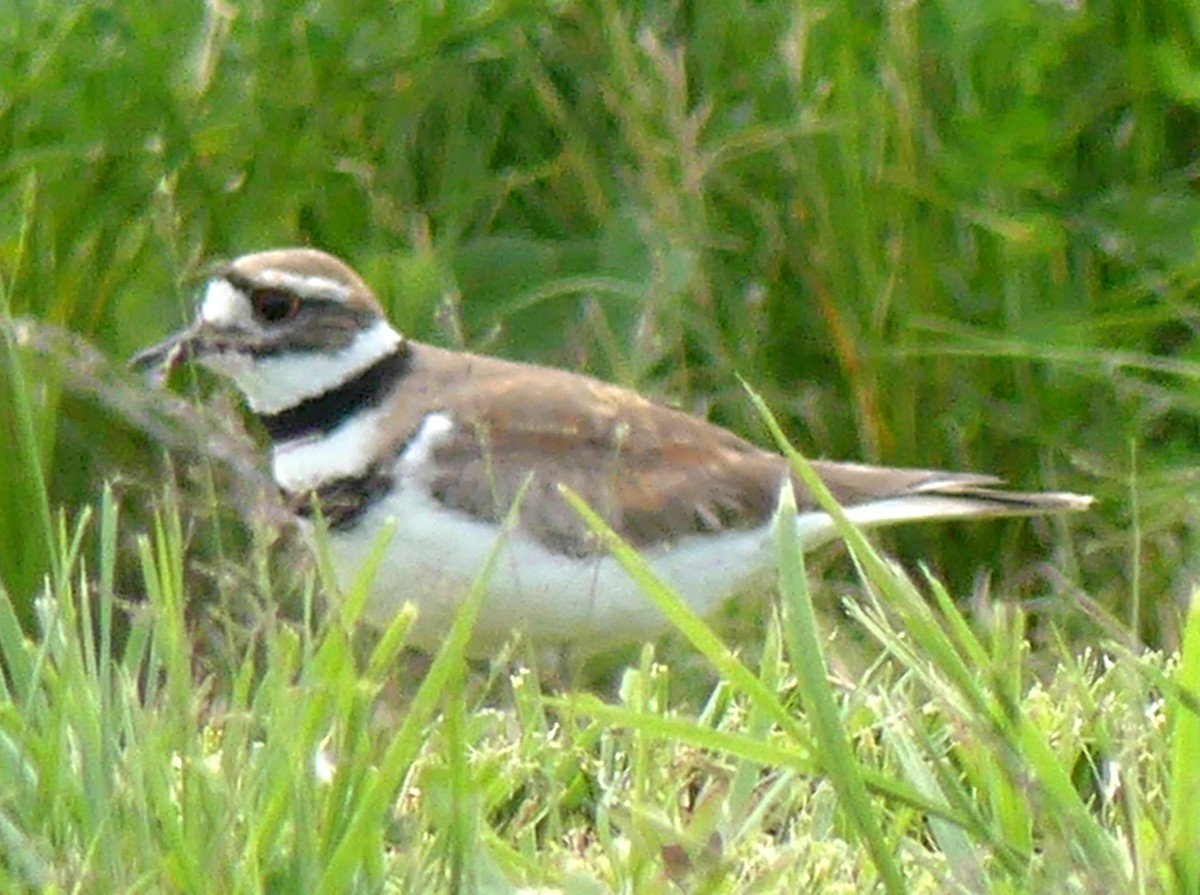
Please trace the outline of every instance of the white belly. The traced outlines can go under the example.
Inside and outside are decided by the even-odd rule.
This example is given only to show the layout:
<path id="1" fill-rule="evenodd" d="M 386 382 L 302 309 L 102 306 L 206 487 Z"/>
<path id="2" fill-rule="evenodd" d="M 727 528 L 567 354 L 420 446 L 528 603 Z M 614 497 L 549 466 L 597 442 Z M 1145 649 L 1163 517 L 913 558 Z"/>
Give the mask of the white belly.
<path id="1" fill-rule="evenodd" d="M 436 648 L 496 545 L 500 527 L 446 507 L 428 495 L 428 473 L 433 450 L 455 425 L 447 415 L 431 413 L 395 463 L 396 489 L 364 514 L 352 530 L 330 533 L 330 552 L 343 587 L 355 579 L 389 519 L 396 525 L 375 577 L 366 620 L 384 627 L 406 603 L 418 610 L 410 641 L 425 649 Z M 554 553 L 518 529 L 503 541 L 474 630 L 471 654 L 489 654 L 518 631 L 539 645 L 573 645 L 574 652 L 586 654 L 621 642 L 651 639 L 664 630 L 667 622 L 614 558 L 603 555 L 582 559 Z M 640 553 L 658 576 L 703 617 L 712 613 L 735 593 L 761 587 L 773 569 L 772 521 L 758 528 L 687 536 L 670 545 L 651 548 Z M 339 474 L 355 474 L 367 465 L 371 432 L 378 421 L 370 415 L 332 436 L 276 448 L 274 475 L 289 491 L 311 487 L 318 470 L 336 469 Z M 824 513 L 804 513 L 797 518 L 797 534 L 806 547 L 827 539 L 834 529 Z"/>
<path id="2" fill-rule="evenodd" d="M 576 644 L 586 652 L 630 640 L 650 639 L 663 631 L 666 621 L 618 563 L 608 556 L 579 559 L 550 552 L 529 536 L 513 531 L 502 546 L 475 628 L 470 651 L 475 655 L 490 652 L 518 631 L 540 644 Z M 397 525 L 376 575 L 367 610 L 368 622 L 385 626 L 406 602 L 418 610 L 411 641 L 421 648 L 436 648 L 497 542 L 498 528 L 441 506 L 417 483 L 411 482 L 369 510 L 352 531 L 330 534 L 331 553 L 341 583 L 346 586 L 358 573 L 386 519 Z M 755 530 L 685 538 L 671 547 L 657 547 L 641 553 L 657 574 L 703 616 L 713 612 L 728 598 L 771 567 L 770 525 Z"/>

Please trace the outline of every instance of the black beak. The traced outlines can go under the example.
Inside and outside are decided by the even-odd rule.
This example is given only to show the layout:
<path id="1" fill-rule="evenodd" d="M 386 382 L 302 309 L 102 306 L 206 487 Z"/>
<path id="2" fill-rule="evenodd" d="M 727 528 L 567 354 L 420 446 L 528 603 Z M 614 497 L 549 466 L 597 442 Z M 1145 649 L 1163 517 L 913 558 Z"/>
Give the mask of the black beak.
<path id="1" fill-rule="evenodd" d="M 177 365 L 190 358 L 194 351 L 196 341 L 201 326 L 197 323 L 172 335 L 160 342 L 140 351 L 129 360 L 130 369 L 141 372 L 167 373 Z"/>

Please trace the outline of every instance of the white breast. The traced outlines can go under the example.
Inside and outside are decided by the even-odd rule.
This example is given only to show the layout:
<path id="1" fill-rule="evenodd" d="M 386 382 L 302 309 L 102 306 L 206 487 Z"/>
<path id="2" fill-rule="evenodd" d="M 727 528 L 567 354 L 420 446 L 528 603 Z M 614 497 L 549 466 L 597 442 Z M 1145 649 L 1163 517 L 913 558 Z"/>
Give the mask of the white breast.
<path id="1" fill-rule="evenodd" d="M 294 494 L 316 487 L 323 481 L 362 474 L 375 458 L 374 449 L 376 434 L 385 421 L 387 413 L 379 407 L 357 414 L 332 432 L 280 443 L 272 448 L 272 472 L 277 483 L 287 492 Z"/>
<path id="2" fill-rule="evenodd" d="M 394 492 L 371 508 L 352 530 L 330 533 L 330 550 L 343 585 L 354 578 L 387 520 L 397 526 L 377 573 L 367 612 L 369 621 L 384 626 L 406 602 L 419 611 L 412 642 L 424 648 L 436 647 L 472 584 L 485 565 L 500 536 L 498 526 L 446 507 L 430 496 L 425 477 L 432 452 L 453 430 L 453 421 L 440 413 L 428 417 L 397 463 Z M 538 643 L 577 643 L 597 650 L 615 642 L 653 638 L 662 631 L 666 622 L 617 562 L 608 556 L 577 558 L 551 552 L 526 533 L 511 532 L 502 546 L 476 626 L 472 652 L 490 653 L 518 630 Z M 695 536 L 642 552 L 658 575 L 682 595 L 701 615 L 713 612 L 732 594 L 770 567 L 770 524 L 754 530 Z"/>
<path id="3" fill-rule="evenodd" d="M 436 447 L 454 431 L 454 421 L 444 414 L 431 414 L 397 461 L 393 493 L 370 508 L 351 530 L 330 533 L 331 552 L 343 585 L 355 578 L 386 521 L 396 526 L 377 573 L 367 611 L 368 620 L 379 626 L 387 625 L 402 606 L 409 602 L 419 611 L 411 639 L 416 646 L 435 649 L 500 538 L 499 526 L 446 507 L 430 495 L 426 476 Z M 554 553 L 518 529 L 504 539 L 476 625 L 471 653 L 489 655 L 516 631 L 542 644 L 574 644 L 585 653 L 621 642 L 651 639 L 663 631 L 666 621 L 620 565 L 609 556 L 580 558 Z M 687 536 L 641 552 L 656 574 L 702 616 L 714 613 L 730 596 L 764 587 L 774 570 L 773 520 L 754 529 Z M 923 518 L 945 518 L 979 512 L 971 500 L 916 494 L 859 505 L 846 511 L 852 521 L 865 527 Z M 796 516 L 796 534 L 804 550 L 833 538 L 836 528 L 823 512 L 806 512 Z M 287 467 L 297 481 L 331 459 L 325 449 L 320 458 L 299 453 Z M 336 436 L 327 438 L 331 452 Z"/>
<path id="4" fill-rule="evenodd" d="M 665 621 L 617 562 L 608 556 L 582 559 L 552 553 L 528 536 L 514 531 L 503 545 L 476 625 L 472 652 L 489 653 L 519 630 L 537 643 L 580 643 L 598 649 L 622 641 L 652 638 L 663 631 Z M 368 611 L 369 620 L 382 627 L 408 601 L 419 611 L 412 642 L 424 648 L 436 647 L 476 576 L 482 570 L 498 538 L 498 528 L 442 506 L 418 483 L 402 483 L 398 490 L 369 511 L 354 530 L 331 534 L 331 551 L 344 584 L 353 578 L 373 546 L 372 537 L 389 518 L 397 527 L 377 574 Z M 770 566 L 770 526 L 748 531 L 686 538 L 671 547 L 659 547 L 642 553 L 659 576 L 680 593 L 703 616 L 716 610 L 728 597 Z"/>

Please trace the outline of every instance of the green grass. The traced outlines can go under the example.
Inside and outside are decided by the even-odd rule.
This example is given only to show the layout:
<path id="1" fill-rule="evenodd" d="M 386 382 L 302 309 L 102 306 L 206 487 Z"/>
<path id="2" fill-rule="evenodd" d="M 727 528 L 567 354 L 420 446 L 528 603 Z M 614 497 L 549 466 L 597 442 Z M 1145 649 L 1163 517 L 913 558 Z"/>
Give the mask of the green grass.
<path id="1" fill-rule="evenodd" d="M 1193 803 L 1198 778 L 1194 630 L 1178 663 L 1150 654 L 1054 651 L 1055 671 L 1031 677 L 1023 611 L 1000 603 L 989 630 L 974 630 L 938 583 L 929 581 L 934 603 L 859 537 L 850 537 L 867 595 L 848 612 L 879 658 L 853 682 L 830 677 L 823 654 L 837 642 L 817 626 L 800 557 L 791 539 L 780 540 L 783 625 L 768 624 L 762 658 L 753 666 L 738 658 L 618 541 L 610 545 L 664 612 L 715 669 L 715 684 L 695 702 L 648 646 L 611 698 L 573 690 L 547 697 L 530 673 L 468 674 L 461 655 L 472 617 L 470 603 L 427 671 L 400 703 L 388 697 L 408 621 L 403 615 L 365 651 L 355 628 L 371 569 L 315 627 L 263 615 L 252 643 L 227 653 L 233 675 L 197 674 L 188 645 L 183 530 L 178 513 L 167 509 L 138 541 L 147 597 L 118 638 L 114 584 L 121 522 L 110 490 L 94 510 L 56 524 L 56 585 L 47 584 L 33 637 L 22 632 L 7 594 L 0 603 L 0 655 L 8 672 L 0 706 L 0 879 L 5 891 L 517 891 L 517 885 L 561 887 L 563 891 L 997 891 L 1190 891 L 1196 882 Z M 83 547 L 88 527 L 97 535 L 95 552 Z"/>
<path id="2" fill-rule="evenodd" d="M 835 4 L 581 0 L 172 5 L 0 3 L 0 632 L 0 889 L 7 891 L 508 891 L 537 884 L 575 891 L 1196 891 L 1197 650 L 1192 484 L 1198 415 L 1196 140 L 1200 122 L 1200 19 L 1179 2 Z M 614 694 L 542 693 L 536 675 L 463 673 L 453 642 L 397 708 L 388 697 L 405 621 L 370 644 L 353 630 L 354 598 L 325 618 L 309 581 L 288 566 L 250 446 L 226 405 L 203 411 L 146 391 L 119 369 L 125 358 L 189 316 L 196 277 L 213 258 L 296 242 L 317 245 L 350 259 L 411 336 L 587 370 L 697 411 L 767 444 L 773 436 L 738 377 L 750 383 L 805 455 L 992 471 L 1023 487 L 1071 488 L 1101 497 L 1088 517 L 916 528 L 885 537 L 905 573 L 849 534 L 851 558 L 784 556 L 781 598 L 713 632 L 649 579 L 644 585 L 681 634 L 634 658 Z"/>

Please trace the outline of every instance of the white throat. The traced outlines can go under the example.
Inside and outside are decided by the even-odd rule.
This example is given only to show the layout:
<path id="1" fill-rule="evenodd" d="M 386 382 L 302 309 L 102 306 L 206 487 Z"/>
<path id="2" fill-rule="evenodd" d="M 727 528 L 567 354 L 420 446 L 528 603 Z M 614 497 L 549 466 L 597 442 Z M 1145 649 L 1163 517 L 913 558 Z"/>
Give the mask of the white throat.
<path id="1" fill-rule="evenodd" d="M 230 352 L 208 355 L 201 360 L 209 368 L 232 379 L 243 393 L 251 410 L 259 414 L 275 414 L 293 407 L 307 399 L 318 396 L 342 385 L 383 357 L 395 351 L 402 341 L 400 336 L 385 320 L 381 319 L 369 328 L 360 332 L 347 347 L 335 353 L 311 352 L 284 353 L 256 358 L 250 355 Z"/>

